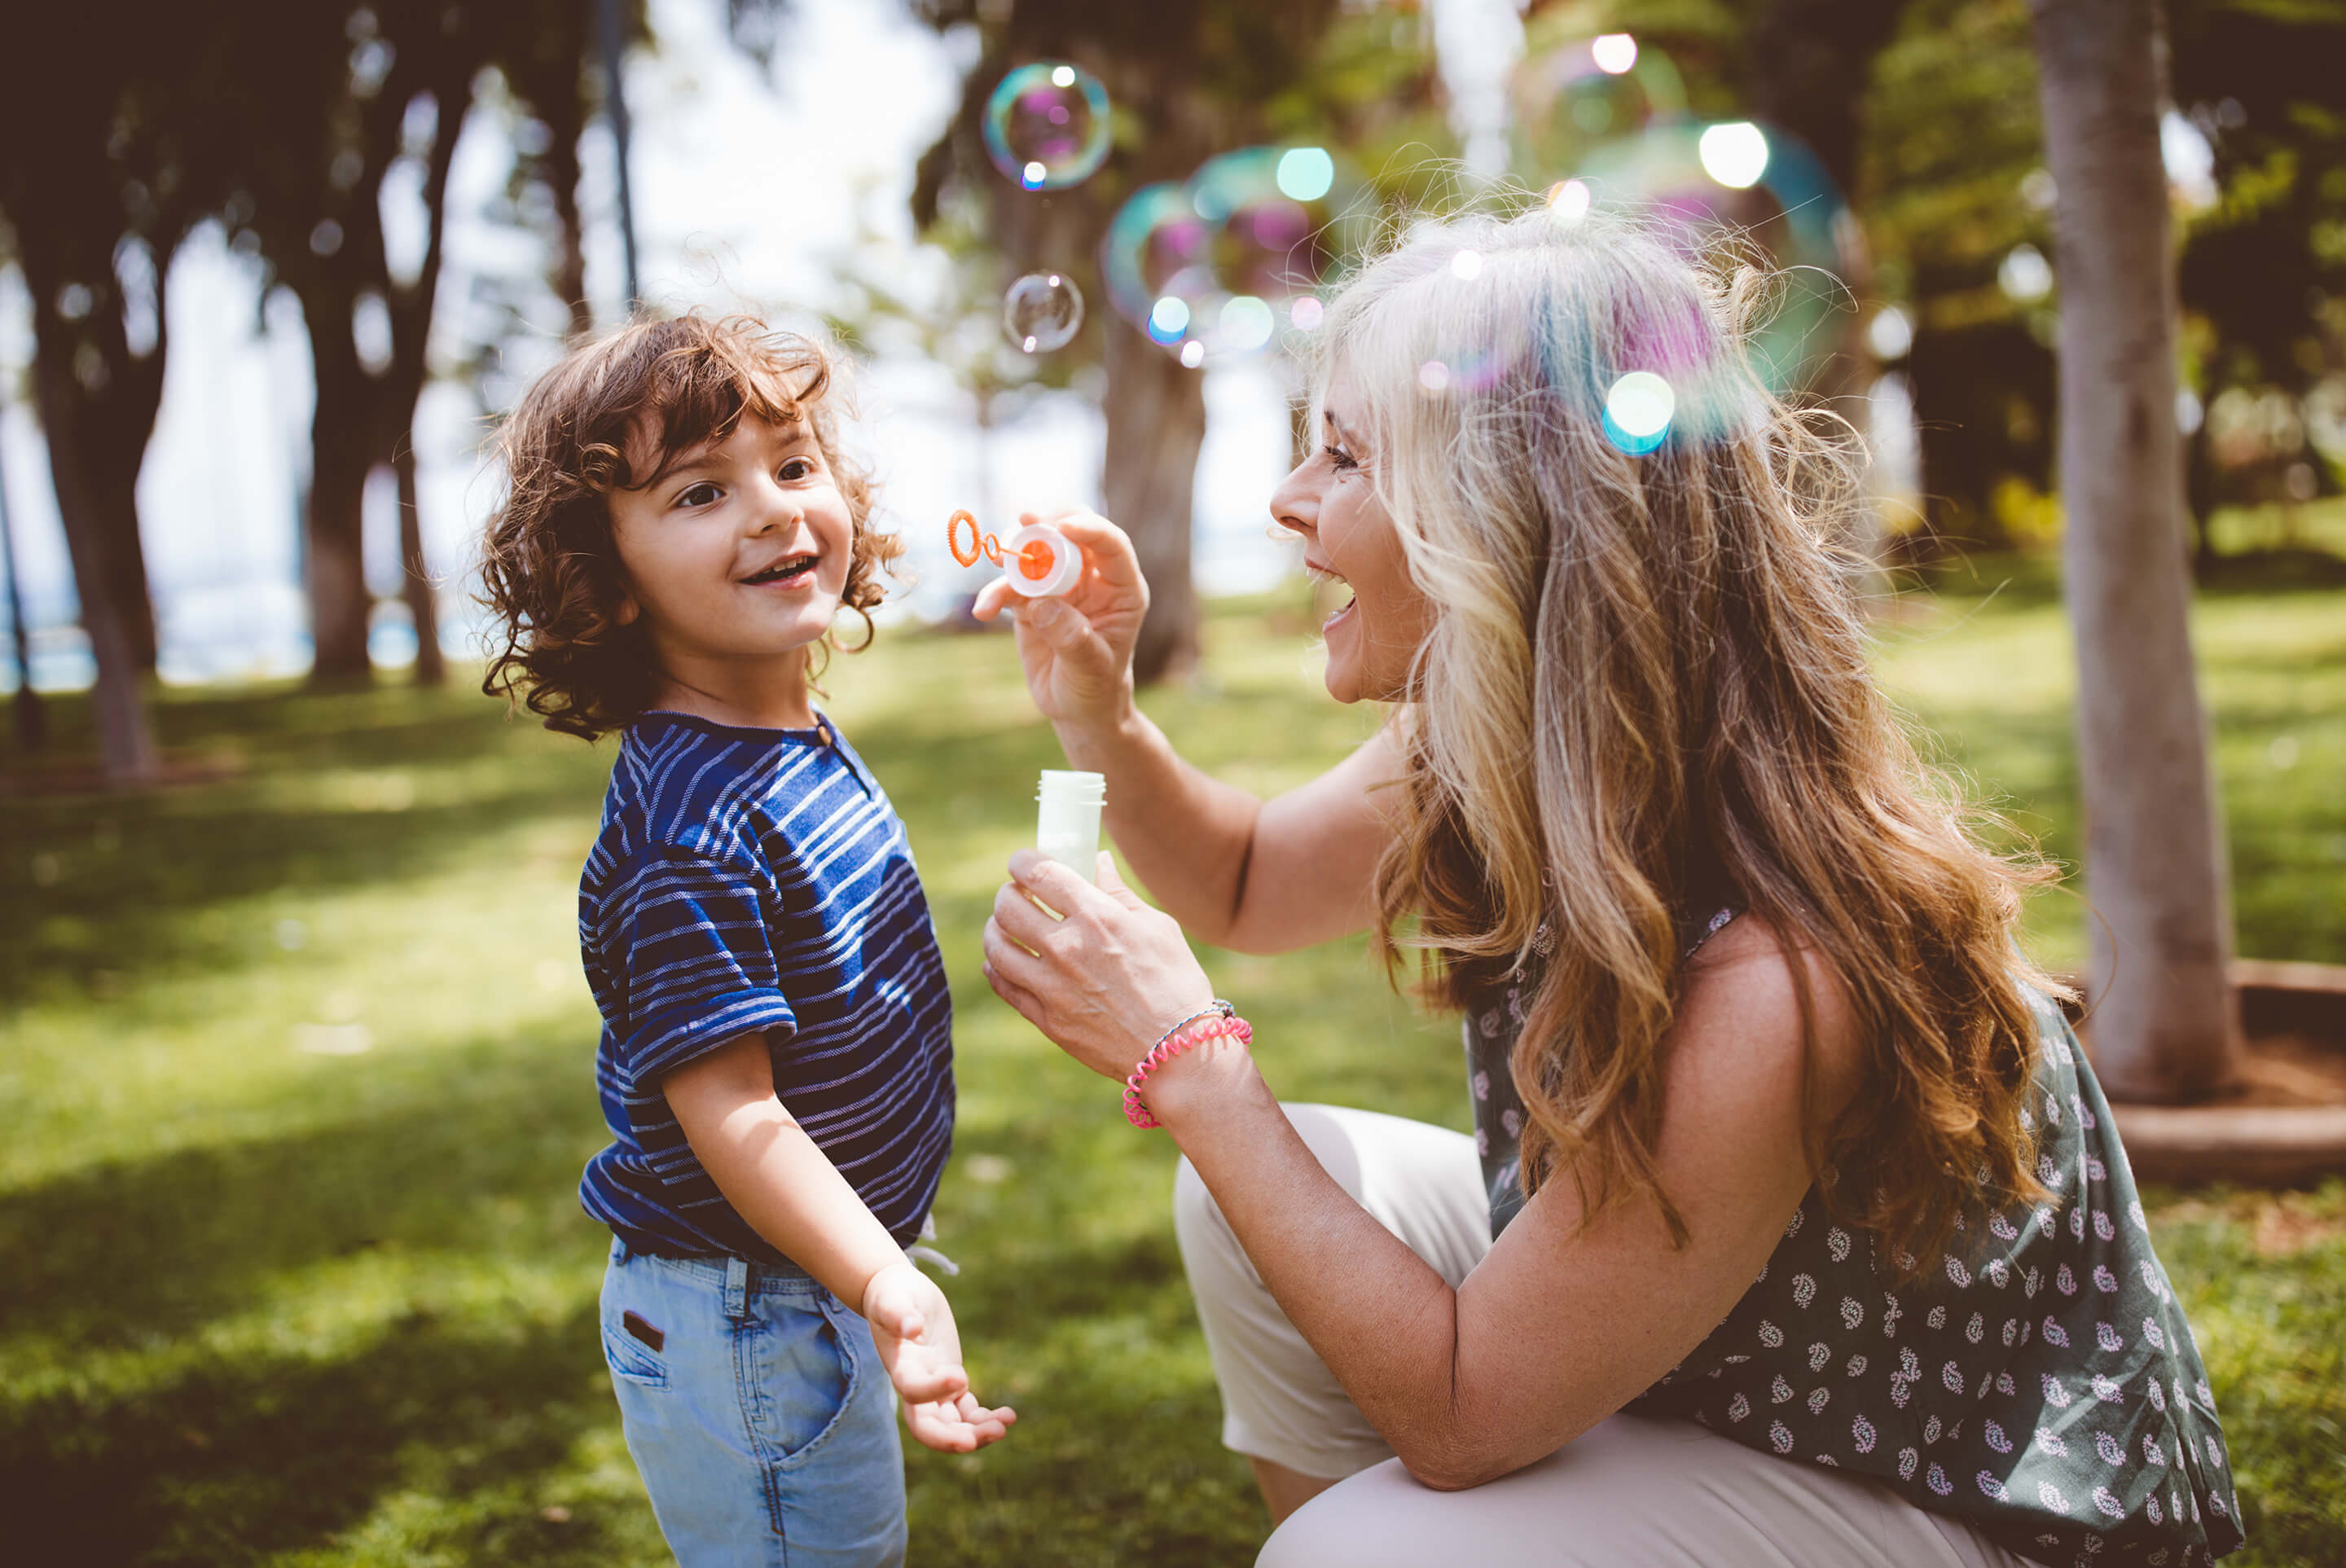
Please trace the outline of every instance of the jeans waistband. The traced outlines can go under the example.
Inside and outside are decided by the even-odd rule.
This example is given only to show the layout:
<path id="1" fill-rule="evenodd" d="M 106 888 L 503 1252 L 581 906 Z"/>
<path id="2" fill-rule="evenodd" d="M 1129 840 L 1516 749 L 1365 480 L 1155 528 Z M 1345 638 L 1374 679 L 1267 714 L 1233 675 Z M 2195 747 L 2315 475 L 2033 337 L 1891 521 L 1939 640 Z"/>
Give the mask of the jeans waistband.
<path id="1" fill-rule="evenodd" d="M 807 1296 L 824 1289 L 809 1273 L 792 1264 L 766 1262 L 738 1257 L 678 1257 L 629 1248 L 624 1241 L 613 1238 L 612 1262 L 641 1261 L 727 1298 L 729 1308 L 738 1314 L 740 1301 L 743 1297 L 765 1294 Z"/>

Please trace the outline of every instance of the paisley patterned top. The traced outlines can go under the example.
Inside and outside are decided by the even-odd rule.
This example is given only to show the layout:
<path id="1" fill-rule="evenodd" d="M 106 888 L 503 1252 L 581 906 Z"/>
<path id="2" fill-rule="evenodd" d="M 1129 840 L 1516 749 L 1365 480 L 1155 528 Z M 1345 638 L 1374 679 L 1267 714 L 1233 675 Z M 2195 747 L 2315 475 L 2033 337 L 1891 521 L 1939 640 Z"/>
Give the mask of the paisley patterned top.
<path id="1" fill-rule="evenodd" d="M 2031 997 L 2040 1024 L 2039 1104 L 2023 1114 L 2040 1142 L 2039 1176 L 2052 1196 L 1959 1230 L 1940 1266 L 1902 1285 L 1886 1278 L 1871 1234 L 1836 1226 L 1812 1186 L 1755 1282 L 1706 1340 L 1628 1408 L 1691 1420 L 1766 1452 L 1869 1475 L 1923 1509 L 1967 1518 L 2012 1553 L 2060 1568 L 2201 1565 L 2239 1547 L 2244 1539 L 2221 1431 L 2192 1333 L 2157 1256 L 2107 1104 L 2066 1022 L 2048 998 Z M 1517 1148 L 1525 1115 L 1507 1067 L 1533 980 L 1525 976 L 1477 997 L 1464 1023 L 1470 1084 L 1495 1237 L 1524 1205 Z M 1721 910 L 1687 952 L 1733 917 Z"/>

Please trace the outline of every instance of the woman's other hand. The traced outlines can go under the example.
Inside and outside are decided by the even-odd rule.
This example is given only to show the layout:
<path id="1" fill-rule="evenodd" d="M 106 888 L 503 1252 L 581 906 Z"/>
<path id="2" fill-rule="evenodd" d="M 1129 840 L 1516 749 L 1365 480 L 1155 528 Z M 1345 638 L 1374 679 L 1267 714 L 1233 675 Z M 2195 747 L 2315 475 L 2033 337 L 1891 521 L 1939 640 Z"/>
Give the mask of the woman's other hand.
<path id="1" fill-rule="evenodd" d="M 1054 725 L 1079 729 L 1111 728 L 1124 720 L 1131 706 L 1133 650 L 1150 597 L 1128 536 L 1114 524 L 1094 513 L 1078 511 L 1045 518 L 1023 513 L 1021 524 L 1046 522 L 1083 550 L 1086 566 L 1076 586 L 1061 596 L 1020 600 L 1005 578 L 987 584 L 978 596 L 973 613 L 980 621 L 991 621 L 1008 605 L 1017 605 L 1016 642 L 1033 701 Z"/>
<path id="2" fill-rule="evenodd" d="M 1010 859 L 1011 881 L 999 890 L 984 937 L 986 978 L 994 992 L 1081 1064 L 1120 1082 L 1168 1028 L 1212 1004 L 1212 988 L 1174 919 L 1148 906 L 1123 884 L 1108 854 L 1100 854 L 1097 887 L 1032 850 L 1021 850 Z"/>

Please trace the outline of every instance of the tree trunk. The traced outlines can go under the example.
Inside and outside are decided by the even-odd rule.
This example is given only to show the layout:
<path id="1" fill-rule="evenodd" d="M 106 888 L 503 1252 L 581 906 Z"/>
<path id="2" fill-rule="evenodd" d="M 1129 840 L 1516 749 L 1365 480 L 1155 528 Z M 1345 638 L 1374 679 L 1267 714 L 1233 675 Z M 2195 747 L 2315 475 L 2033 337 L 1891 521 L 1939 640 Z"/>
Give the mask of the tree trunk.
<path id="1" fill-rule="evenodd" d="M 577 200 L 577 188 L 582 174 L 577 148 L 584 112 L 566 117 L 546 114 L 552 139 L 546 158 L 546 174 L 553 197 L 558 227 L 552 284 L 569 311 L 571 341 L 582 341 L 594 331 L 594 320 L 586 291 L 583 221 Z M 577 101 L 574 94 L 570 107 L 576 107 Z"/>
<path id="2" fill-rule="evenodd" d="M 403 565 L 403 595 L 411 615 L 418 645 L 413 679 L 418 686 L 437 687 L 444 684 L 445 670 L 437 626 L 436 589 L 424 550 L 417 496 L 416 463 L 412 428 L 403 433 L 394 449 L 393 466 L 397 488 Z"/>
<path id="3" fill-rule="evenodd" d="M 2049 169 L 2058 186 L 2060 486 L 2066 512 L 2064 563 L 2079 663 L 2078 728 L 2087 872 L 2096 913 L 2091 991 L 2096 1066 L 2113 1098 L 2170 1103 L 2206 1097 L 2237 1074 L 2239 1017 L 2227 973 L 2230 940 L 2224 853 L 2189 636 L 2182 460 L 2176 418 L 2178 293 L 2168 194 L 2160 151 L 2154 0 L 2032 0 Z"/>
<path id="4" fill-rule="evenodd" d="M 116 544 L 103 522 L 102 504 L 83 462 L 74 412 L 76 390 L 53 385 L 54 379 L 72 372 L 36 355 L 35 381 L 50 448 L 53 481 L 80 602 L 80 618 L 89 638 L 97 673 L 92 699 L 104 776 L 112 788 L 131 788 L 153 782 L 160 769 L 146 709 L 143 670 L 138 662 L 137 643 L 112 590 L 117 576 L 109 553 Z"/>
<path id="5" fill-rule="evenodd" d="M 1191 530 L 1196 464 L 1206 430 L 1201 377 L 1118 318 L 1107 321 L 1106 451 L 1103 492 L 1107 514 L 1130 535 L 1152 597 L 1133 656 L 1135 679 L 1146 685 L 1187 669 L 1198 650 L 1198 607 L 1191 574 Z"/>
<path id="6" fill-rule="evenodd" d="M 349 300 L 329 291 L 303 300 L 312 350 L 316 396 L 311 434 L 312 473 L 307 515 L 307 585 L 313 645 L 312 680 L 322 684 L 365 679 L 372 674 L 367 641 L 372 600 L 364 575 L 362 508 L 365 482 L 376 458 L 371 425 L 377 412 L 376 389 L 358 363 L 351 340 Z"/>

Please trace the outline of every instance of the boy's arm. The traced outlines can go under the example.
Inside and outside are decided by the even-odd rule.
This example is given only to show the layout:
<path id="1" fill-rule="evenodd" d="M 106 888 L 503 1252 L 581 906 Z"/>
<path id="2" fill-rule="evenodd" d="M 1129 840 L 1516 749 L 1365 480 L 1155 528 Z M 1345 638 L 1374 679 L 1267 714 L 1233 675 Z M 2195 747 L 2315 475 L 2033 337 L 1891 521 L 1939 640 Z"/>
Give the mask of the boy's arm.
<path id="1" fill-rule="evenodd" d="M 932 1448 L 965 1452 L 999 1439 L 1015 1416 L 1009 1409 L 986 1410 L 969 1393 L 954 1319 L 942 1291 L 912 1264 L 850 1185 L 775 1096 L 766 1039 L 748 1033 L 664 1075 L 660 1085 L 694 1153 L 730 1204 L 760 1235 L 867 1319 L 916 1439 Z"/>

